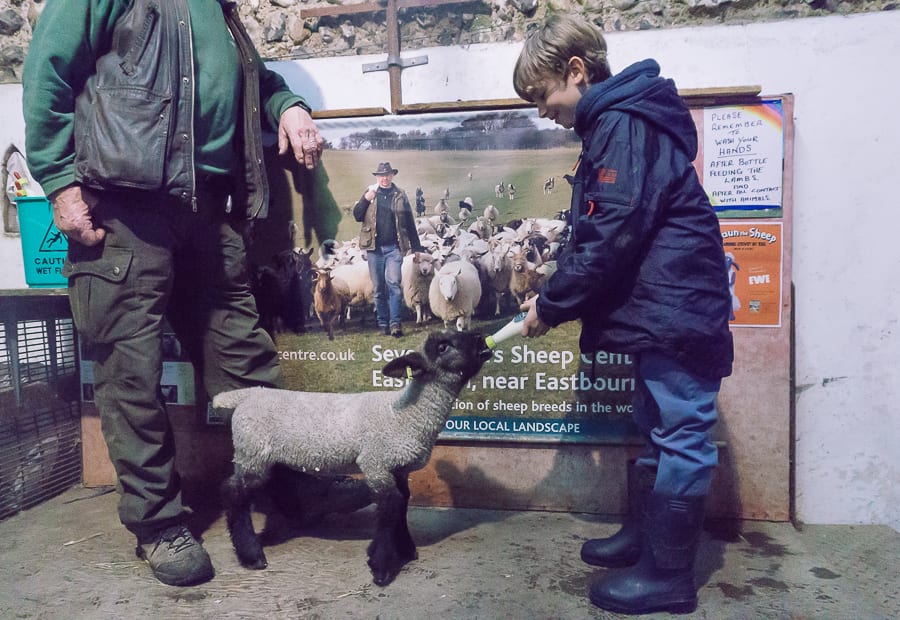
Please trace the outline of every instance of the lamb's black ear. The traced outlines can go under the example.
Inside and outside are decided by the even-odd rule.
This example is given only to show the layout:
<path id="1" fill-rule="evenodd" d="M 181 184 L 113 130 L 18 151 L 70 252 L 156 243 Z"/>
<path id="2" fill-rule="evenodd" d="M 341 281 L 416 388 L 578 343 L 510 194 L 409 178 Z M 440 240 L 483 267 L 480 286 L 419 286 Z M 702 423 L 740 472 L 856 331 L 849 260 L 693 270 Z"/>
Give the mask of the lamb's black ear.
<path id="1" fill-rule="evenodd" d="M 425 358 L 420 352 L 411 352 L 391 361 L 385 365 L 382 371 L 384 375 L 394 378 L 404 378 L 418 376 L 427 371 L 427 363 Z"/>

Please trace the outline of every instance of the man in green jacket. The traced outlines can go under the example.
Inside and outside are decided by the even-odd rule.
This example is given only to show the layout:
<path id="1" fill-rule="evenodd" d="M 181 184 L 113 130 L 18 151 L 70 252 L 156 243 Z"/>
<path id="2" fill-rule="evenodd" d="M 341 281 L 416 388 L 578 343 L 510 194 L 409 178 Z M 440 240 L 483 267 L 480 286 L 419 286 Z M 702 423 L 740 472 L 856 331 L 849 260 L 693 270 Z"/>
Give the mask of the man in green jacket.
<path id="1" fill-rule="evenodd" d="M 70 239 L 66 268 L 74 323 L 93 354 L 94 392 L 109 453 L 118 476 L 120 521 L 137 537 L 137 555 L 147 560 L 158 580 L 171 585 L 192 585 L 213 578 L 213 568 L 208 554 L 186 526 L 190 510 L 184 505 L 175 463 L 173 434 L 160 389 L 163 322 L 168 320 L 188 353 L 208 394 L 252 385 L 277 386 L 282 381 L 274 344 L 261 328 L 250 288 L 240 224 L 251 218 L 265 217 L 268 198 L 261 134 L 263 123 L 278 133 L 279 149 L 312 170 L 320 160 L 322 140 L 303 99 L 288 89 L 280 76 L 264 67 L 239 19 L 236 4 L 222 0 L 82 0 L 78 2 L 48 2 L 38 22 L 25 64 L 23 83 L 28 165 L 53 204 L 55 224 Z"/>

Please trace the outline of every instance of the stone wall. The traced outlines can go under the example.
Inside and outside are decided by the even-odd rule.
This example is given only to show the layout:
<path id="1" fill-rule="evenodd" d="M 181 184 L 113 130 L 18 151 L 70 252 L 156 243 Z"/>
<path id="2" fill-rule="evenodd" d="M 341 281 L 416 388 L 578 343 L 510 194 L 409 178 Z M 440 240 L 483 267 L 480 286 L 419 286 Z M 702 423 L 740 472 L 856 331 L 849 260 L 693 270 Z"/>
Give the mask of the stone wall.
<path id="1" fill-rule="evenodd" d="M 886 0 L 512 0 L 477 0 L 399 11 L 401 50 L 429 47 L 521 40 L 529 25 L 554 12 L 574 12 L 583 14 L 609 32 L 785 20 L 826 15 L 896 10 L 900 3 Z M 267 59 L 306 58 L 386 52 L 385 12 L 381 11 L 338 15 L 304 16 L 304 11 L 321 12 L 356 3 L 337 0 L 238 0 L 242 16 L 262 56 Z M 34 24 L 47 0 L 0 0 L 0 83 L 20 82 L 23 62 Z"/>

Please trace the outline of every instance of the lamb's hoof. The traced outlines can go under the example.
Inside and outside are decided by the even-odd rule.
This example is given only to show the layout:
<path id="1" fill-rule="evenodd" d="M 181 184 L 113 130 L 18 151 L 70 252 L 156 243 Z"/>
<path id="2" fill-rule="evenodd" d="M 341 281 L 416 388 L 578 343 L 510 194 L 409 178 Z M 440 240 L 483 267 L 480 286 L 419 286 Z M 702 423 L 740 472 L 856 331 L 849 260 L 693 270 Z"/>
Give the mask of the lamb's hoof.
<path id="1" fill-rule="evenodd" d="M 377 562 L 374 558 L 370 557 L 367 563 L 371 571 L 373 578 L 373 583 L 378 586 L 383 587 L 391 583 L 399 573 L 406 562 L 395 557 L 392 561 L 385 561 Z"/>
<path id="2" fill-rule="evenodd" d="M 254 570 L 262 570 L 267 568 L 267 562 L 264 558 L 250 563 L 245 563 L 242 565 L 246 568 Z"/>
<path id="3" fill-rule="evenodd" d="M 379 570 L 372 569 L 373 581 L 374 584 L 380 587 L 384 587 L 390 584 L 395 578 L 399 571 Z"/>
<path id="4" fill-rule="evenodd" d="M 265 555 L 261 552 L 257 557 L 243 557 L 239 556 L 239 561 L 243 567 L 254 570 L 261 570 L 267 568 L 267 561 Z"/>

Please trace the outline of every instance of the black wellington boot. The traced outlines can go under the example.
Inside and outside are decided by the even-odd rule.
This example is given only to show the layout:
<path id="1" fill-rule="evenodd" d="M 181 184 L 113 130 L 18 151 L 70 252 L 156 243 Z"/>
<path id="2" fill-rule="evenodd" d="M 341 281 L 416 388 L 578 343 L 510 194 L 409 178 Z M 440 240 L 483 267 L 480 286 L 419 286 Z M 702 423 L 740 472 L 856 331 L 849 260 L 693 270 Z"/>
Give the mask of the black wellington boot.
<path id="1" fill-rule="evenodd" d="M 670 496 L 653 493 L 648 498 L 644 516 L 644 543 L 640 559 L 636 565 L 600 579 L 590 587 L 590 599 L 593 604 L 610 611 L 629 614 L 642 614 L 660 611 L 676 613 L 691 613 L 697 607 L 697 591 L 694 575 L 694 561 L 699 543 L 705 507 L 705 496 L 695 497 Z"/>
<path id="2" fill-rule="evenodd" d="M 627 469 L 627 487 L 629 509 L 623 521 L 622 528 L 610 537 L 598 539 L 590 539 L 583 544 L 581 550 L 581 559 L 591 565 L 607 567 L 620 567 L 631 566 L 638 562 L 641 553 L 642 529 L 642 516 L 646 499 L 652 492 L 656 477 L 656 470 L 636 465 L 636 461 L 630 460 Z"/>

